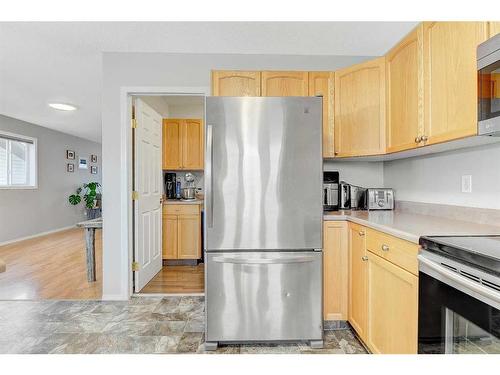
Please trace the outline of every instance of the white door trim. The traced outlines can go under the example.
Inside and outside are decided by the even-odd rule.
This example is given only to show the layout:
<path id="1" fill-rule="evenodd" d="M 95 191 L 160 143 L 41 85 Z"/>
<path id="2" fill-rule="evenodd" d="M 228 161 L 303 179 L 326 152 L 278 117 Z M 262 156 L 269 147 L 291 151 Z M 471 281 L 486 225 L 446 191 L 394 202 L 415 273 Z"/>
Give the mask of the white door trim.
<path id="1" fill-rule="evenodd" d="M 133 295 L 133 273 L 131 267 L 133 256 L 133 209 L 131 196 L 132 188 L 132 141 L 131 116 L 132 96 L 141 95 L 183 95 L 206 96 L 210 95 L 210 87 L 178 87 L 132 86 L 121 87 L 120 94 L 120 111 L 121 133 L 119 138 L 121 154 L 120 161 L 120 169 L 127 172 L 120 174 L 120 208 L 128 214 L 121 217 L 120 226 L 121 240 L 126 246 L 121 247 L 121 275 L 123 275 L 120 281 L 121 289 L 121 299 L 116 295 L 109 295 L 103 294 L 102 300 L 114 300 L 118 299 L 127 300 Z M 103 279 L 105 279 L 105 274 L 107 269 L 105 260 L 103 262 Z M 106 236 L 106 227 L 104 224 L 103 229 L 103 236 Z M 106 173 L 104 169 L 102 173 Z"/>

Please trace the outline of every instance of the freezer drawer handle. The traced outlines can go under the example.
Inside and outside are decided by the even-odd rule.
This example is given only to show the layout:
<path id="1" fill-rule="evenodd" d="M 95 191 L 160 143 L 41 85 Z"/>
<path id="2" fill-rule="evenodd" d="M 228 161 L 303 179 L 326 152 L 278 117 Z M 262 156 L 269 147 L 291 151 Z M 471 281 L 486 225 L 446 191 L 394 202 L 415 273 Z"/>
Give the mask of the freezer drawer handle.
<path id="1" fill-rule="evenodd" d="M 225 257 L 214 257 L 212 261 L 219 263 L 245 264 L 279 264 L 300 263 L 313 262 L 315 257 L 308 256 L 303 257 L 292 257 L 284 258 L 264 259 L 260 258 L 254 259 L 237 258 Z"/>

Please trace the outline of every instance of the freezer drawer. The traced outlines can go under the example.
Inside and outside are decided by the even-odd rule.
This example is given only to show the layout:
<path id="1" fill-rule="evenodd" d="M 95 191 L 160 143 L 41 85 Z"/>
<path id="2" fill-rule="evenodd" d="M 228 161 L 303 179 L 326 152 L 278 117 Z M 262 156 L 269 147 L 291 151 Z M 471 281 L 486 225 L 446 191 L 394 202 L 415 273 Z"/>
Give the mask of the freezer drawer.
<path id="1" fill-rule="evenodd" d="M 206 342 L 276 341 L 291 340 L 322 340 L 323 325 L 322 318 L 322 252 L 234 252 L 207 253 L 206 296 L 206 310 L 207 314 L 206 335 Z"/>

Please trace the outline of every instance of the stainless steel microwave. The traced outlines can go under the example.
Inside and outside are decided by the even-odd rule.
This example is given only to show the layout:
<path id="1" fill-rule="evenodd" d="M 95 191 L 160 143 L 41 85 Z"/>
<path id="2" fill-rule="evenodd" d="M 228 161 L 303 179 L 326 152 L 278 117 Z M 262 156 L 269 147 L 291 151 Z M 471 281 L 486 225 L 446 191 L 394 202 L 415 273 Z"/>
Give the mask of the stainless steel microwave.
<path id="1" fill-rule="evenodd" d="M 478 135 L 495 136 L 500 137 L 500 33 L 493 37 L 478 46 L 477 51 L 478 85 Z"/>

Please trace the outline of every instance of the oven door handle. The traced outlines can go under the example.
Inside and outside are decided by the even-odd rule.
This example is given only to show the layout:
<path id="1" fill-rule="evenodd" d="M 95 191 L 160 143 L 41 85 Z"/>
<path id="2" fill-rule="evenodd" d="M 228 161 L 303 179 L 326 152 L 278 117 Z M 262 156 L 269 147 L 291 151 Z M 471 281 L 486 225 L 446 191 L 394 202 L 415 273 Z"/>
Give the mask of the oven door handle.
<path id="1" fill-rule="evenodd" d="M 485 286 L 479 283 L 472 281 L 461 275 L 444 267 L 420 254 L 418 257 L 420 264 L 420 268 L 425 274 L 425 267 L 433 271 L 439 275 L 438 280 L 439 280 L 449 285 L 452 281 L 453 286 L 465 293 L 470 295 L 470 291 L 477 295 L 472 297 L 483 297 L 485 303 L 494 304 L 500 307 L 500 292 L 496 292 Z M 422 270 L 422 265 L 425 265 L 424 269 Z"/>

